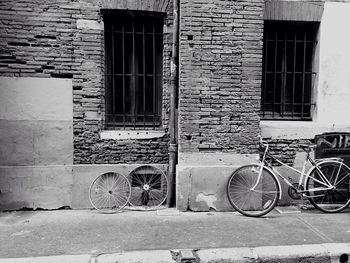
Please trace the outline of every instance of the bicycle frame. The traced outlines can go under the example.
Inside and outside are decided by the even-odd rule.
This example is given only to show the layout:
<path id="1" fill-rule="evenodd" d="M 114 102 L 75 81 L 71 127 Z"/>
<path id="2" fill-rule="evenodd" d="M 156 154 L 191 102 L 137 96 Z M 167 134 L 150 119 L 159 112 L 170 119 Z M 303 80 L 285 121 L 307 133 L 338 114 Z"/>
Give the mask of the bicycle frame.
<path id="1" fill-rule="evenodd" d="M 313 160 L 310 156 L 310 151 L 306 151 L 307 155 L 303 164 L 302 170 L 301 171 L 290 166 L 281 161 L 272 155 L 268 153 L 269 148 L 269 144 L 263 144 L 265 147 L 264 153 L 262 159 L 258 165 L 260 165 L 259 173 L 257 181 L 251 190 L 255 190 L 259 182 L 262 175 L 262 172 L 264 168 L 268 169 L 272 174 L 276 176 L 276 174 L 289 186 L 295 189 L 297 193 L 305 194 L 306 190 L 302 190 L 300 186 L 303 186 L 303 182 L 306 182 L 306 178 L 307 178 L 314 167 L 317 169 L 321 176 L 321 180 L 316 179 L 314 178 L 313 180 L 323 186 L 318 188 L 308 189 L 307 192 L 311 191 L 328 190 L 333 189 L 334 187 L 323 173 L 319 168 L 318 165 L 326 161 L 332 160 L 340 162 L 342 166 L 343 162 L 338 158 L 331 158 L 323 159 L 318 162 Z M 270 158 L 274 161 L 278 163 L 299 174 L 298 189 L 286 178 L 276 169 L 269 163 L 266 161 L 266 157 Z M 312 166 L 306 174 L 305 172 L 306 166 L 309 161 Z M 336 183 L 339 175 L 340 167 L 335 181 Z M 280 190 L 282 185 L 279 184 Z M 281 198 L 281 190 L 280 192 L 280 200 Z"/>

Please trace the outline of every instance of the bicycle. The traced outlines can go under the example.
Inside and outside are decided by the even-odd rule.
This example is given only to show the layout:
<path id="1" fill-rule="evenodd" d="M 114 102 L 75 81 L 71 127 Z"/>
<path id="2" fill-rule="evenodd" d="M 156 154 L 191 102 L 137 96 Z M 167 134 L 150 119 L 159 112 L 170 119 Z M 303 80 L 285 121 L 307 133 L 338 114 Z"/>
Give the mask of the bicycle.
<path id="1" fill-rule="evenodd" d="M 109 172 L 99 175 L 91 184 L 89 190 L 89 199 L 92 206 L 96 209 L 103 213 L 115 213 L 123 209 L 129 204 L 128 209 L 133 210 L 153 210 L 159 208 L 166 200 L 168 193 L 168 180 L 163 171 L 153 166 L 147 165 L 142 165 L 131 171 L 127 177 L 121 174 L 114 172 Z"/>
<path id="2" fill-rule="evenodd" d="M 337 157 L 313 160 L 310 156 L 310 153 L 317 145 L 299 145 L 306 153 L 306 157 L 301 171 L 290 166 L 269 153 L 269 144 L 260 139 L 260 162 L 256 164 L 252 164 L 243 166 L 234 171 L 230 177 L 227 184 L 227 194 L 229 201 L 235 210 L 246 216 L 255 217 L 259 217 L 267 214 L 275 207 L 278 201 L 282 196 L 282 191 L 281 184 L 277 177 L 282 179 L 289 186 L 288 193 L 293 199 L 307 198 L 315 208 L 326 213 L 333 213 L 340 212 L 349 206 L 350 202 L 350 168 L 345 164 L 343 159 Z M 294 183 L 286 178 L 271 165 L 276 162 L 298 173 L 299 177 L 298 183 Z M 311 167 L 306 174 L 306 167 L 309 162 Z"/>

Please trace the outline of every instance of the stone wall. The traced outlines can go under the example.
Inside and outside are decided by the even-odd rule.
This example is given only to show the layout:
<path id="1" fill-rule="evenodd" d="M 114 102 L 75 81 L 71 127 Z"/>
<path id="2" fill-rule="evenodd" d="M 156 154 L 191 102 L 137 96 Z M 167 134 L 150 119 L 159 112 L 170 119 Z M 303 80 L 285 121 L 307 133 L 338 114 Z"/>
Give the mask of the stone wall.
<path id="1" fill-rule="evenodd" d="M 186 1 L 181 1 L 180 67 L 179 142 L 180 152 L 220 152 L 249 153 L 256 152 L 257 138 L 259 131 L 259 119 L 263 26 L 263 13 L 264 1 L 259 0 L 247 1 Z"/>
<path id="2" fill-rule="evenodd" d="M 114 1 L 102 0 L 98 1 L 86 0 L 82 1 L 54 0 L 39 1 L 31 0 L 21 1 L 0 1 L 0 36 L 2 40 L 0 44 L 0 75 L 11 77 L 62 78 L 71 79 L 73 83 L 74 114 L 73 119 L 74 145 L 74 163 L 162 163 L 166 163 L 168 159 L 168 144 L 167 123 L 169 109 L 168 102 L 168 89 L 172 32 L 172 7 L 169 0 L 130 1 L 126 0 Z M 99 134 L 104 128 L 104 42 L 102 9 L 118 9 L 141 10 L 162 12 L 167 14 L 164 23 L 164 38 L 163 111 L 162 125 L 161 129 L 165 131 L 165 136 L 154 139 L 117 141 L 113 140 L 101 140 Z"/>

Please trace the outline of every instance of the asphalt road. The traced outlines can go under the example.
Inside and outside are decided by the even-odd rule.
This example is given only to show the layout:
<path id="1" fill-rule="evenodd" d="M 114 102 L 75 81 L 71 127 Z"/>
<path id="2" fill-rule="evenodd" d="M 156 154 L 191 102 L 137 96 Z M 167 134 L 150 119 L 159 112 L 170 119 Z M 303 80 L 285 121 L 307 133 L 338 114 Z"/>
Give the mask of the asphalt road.
<path id="1" fill-rule="evenodd" d="M 248 218 L 237 213 L 227 212 L 209 212 L 205 213 L 193 212 L 180 213 L 173 209 L 167 209 L 159 211 L 125 211 L 115 214 L 101 214 L 94 210 L 21 211 L 0 213 L 0 258 L 5 258 L 38 256 L 113 253 L 125 251 L 163 249 L 193 249 L 216 248 L 274 246 L 331 243 L 345 243 L 350 242 L 350 211 L 337 214 L 325 214 L 318 211 L 310 210 L 299 213 L 281 214 L 275 210 L 263 218 Z"/>

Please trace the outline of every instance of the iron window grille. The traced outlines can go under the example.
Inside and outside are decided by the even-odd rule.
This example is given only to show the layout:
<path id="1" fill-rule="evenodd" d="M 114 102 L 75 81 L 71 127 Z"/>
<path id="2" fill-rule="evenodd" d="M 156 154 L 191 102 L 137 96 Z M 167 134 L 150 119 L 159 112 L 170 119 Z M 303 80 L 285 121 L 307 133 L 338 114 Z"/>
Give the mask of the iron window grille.
<path id="1" fill-rule="evenodd" d="M 118 127 L 127 128 L 136 128 L 140 127 L 147 128 L 155 128 L 160 126 L 161 120 L 162 82 L 163 32 L 163 16 L 157 13 L 124 11 L 126 12 L 105 12 L 104 16 L 105 30 L 105 59 L 106 67 L 105 71 L 106 95 L 106 129 L 113 129 Z"/>
<path id="2" fill-rule="evenodd" d="M 261 104 L 261 118 L 268 120 L 312 120 L 312 110 L 315 104 L 312 101 L 312 91 L 316 73 L 313 69 L 315 49 L 317 43 L 316 36 L 317 38 L 318 23 L 312 22 L 265 21 L 264 28 L 263 69 Z"/>

